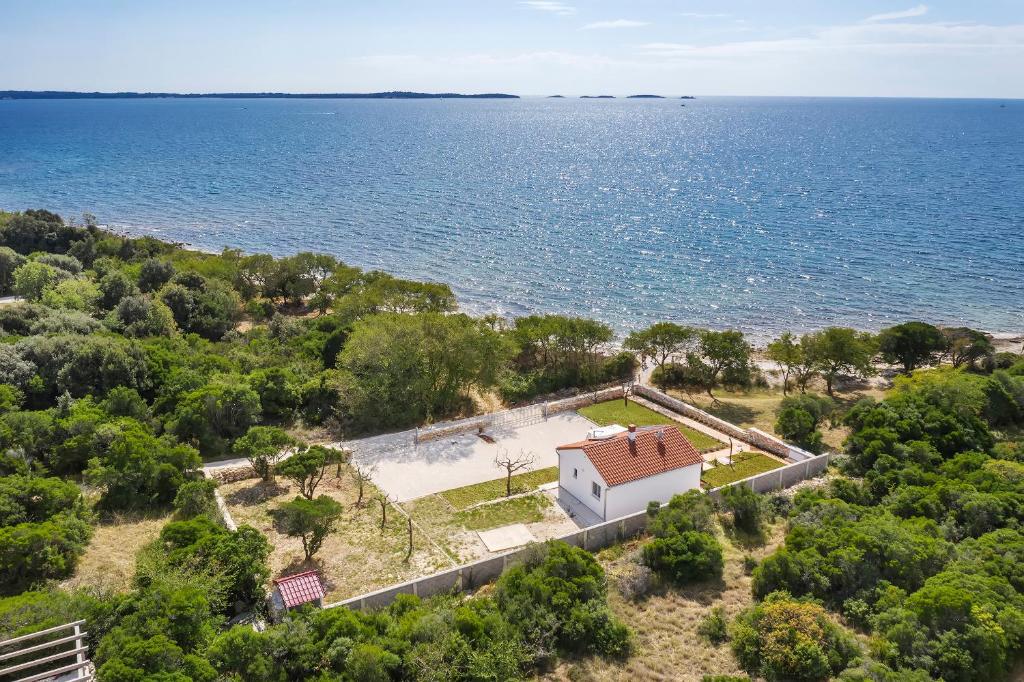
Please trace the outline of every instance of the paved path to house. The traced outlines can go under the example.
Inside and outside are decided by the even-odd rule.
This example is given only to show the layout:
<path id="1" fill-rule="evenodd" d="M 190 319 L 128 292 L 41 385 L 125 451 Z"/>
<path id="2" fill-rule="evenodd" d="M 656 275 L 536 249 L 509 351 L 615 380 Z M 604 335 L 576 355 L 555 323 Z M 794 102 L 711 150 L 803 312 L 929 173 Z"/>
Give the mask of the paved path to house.
<path id="1" fill-rule="evenodd" d="M 534 470 L 557 465 L 556 446 L 582 440 L 595 424 L 574 412 L 562 412 L 535 423 L 518 426 L 500 426 L 485 432 L 496 441 L 489 444 L 473 431 L 415 444 L 407 432 L 339 443 L 335 445 L 352 451 L 354 464 L 371 470 L 371 480 L 399 503 L 450 489 L 501 478 L 504 472 L 493 463 L 499 450 L 515 454 L 523 452 L 534 456 Z"/>

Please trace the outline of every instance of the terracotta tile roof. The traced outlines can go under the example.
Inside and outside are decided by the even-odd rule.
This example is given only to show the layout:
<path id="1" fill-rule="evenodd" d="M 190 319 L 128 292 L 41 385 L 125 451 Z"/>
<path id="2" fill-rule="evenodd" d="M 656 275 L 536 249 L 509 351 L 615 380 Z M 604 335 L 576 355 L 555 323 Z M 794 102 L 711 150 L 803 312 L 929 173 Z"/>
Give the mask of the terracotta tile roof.
<path id="1" fill-rule="evenodd" d="M 325 591 L 316 571 L 308 571 L 272 580 L 277 588 L 287 609 L 317 600 L 325 597 Z"/>
<path id="2" fill-rule="evenodd" d="M 678 429 L 671 425 L 637 428 L 634 446 L 630 445 L 627 431 L 605 440 L 587 440 L 560 446 L 556 450 L 582 449 L 609 487 L 625 483 L 704 462 L 702 456 Z M 662 438 L 659 444 L 659 432 Z"/>

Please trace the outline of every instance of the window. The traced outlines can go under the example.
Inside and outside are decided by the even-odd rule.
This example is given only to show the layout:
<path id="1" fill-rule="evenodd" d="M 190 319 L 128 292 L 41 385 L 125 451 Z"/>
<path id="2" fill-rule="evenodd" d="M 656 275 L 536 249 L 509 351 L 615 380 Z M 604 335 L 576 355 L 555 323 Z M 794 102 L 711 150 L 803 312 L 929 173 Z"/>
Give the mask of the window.
<path id="1" fill-rule="evenodd" d="M 573 470 L 573 477 L 574 479 L 578 478 L 578 470 L 579 469 L 575 468 Z"/>
<path id="2" fill-rule="evenodd" d="M 601 489 L 600 485 L 596 482 L 592 482 L 592 493 L 595 498 L 600 499 L 601 497 Z"/>

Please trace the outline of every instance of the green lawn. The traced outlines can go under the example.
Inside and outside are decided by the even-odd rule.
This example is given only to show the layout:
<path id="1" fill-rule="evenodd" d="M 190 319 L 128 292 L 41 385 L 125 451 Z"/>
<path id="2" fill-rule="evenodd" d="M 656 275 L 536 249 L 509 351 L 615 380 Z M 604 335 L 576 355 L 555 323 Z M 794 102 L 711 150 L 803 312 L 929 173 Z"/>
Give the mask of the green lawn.
<path id="1" fill-rule="evenodd" d="M 689 440 L 698 451 L 704 453 L 723 448 L 725 444 L 701 432 L 673 420 L 666 416 L 632 401 L 625 407 L 622 400 L 613 400 L 578 409 L 578 413 L 601 426 L 615 424 L 626 426 L 632 423 L 638 426 L 673 425 Z"/>
<path id="2" fill-rule="evenodd" d="M 708 488 L 715 488 L 739 480 L 775 469 L 785 465 L 777 460 L 760 453 L 750 452 L 739 452 L 733 458 L 733 466 L 721 464 L 702 473 L 702 484 Z"/>
<path id="3" fill-rule="evenodd" d="M 506 478 L 501 478 L 490 481 L 448 490 L 439 494 L 456 509 L 464 509 L 478 503 L 500 498 L 506 496 Z M 558 480 L 558 467 L 555 466 L 512 476 L 512 490 L 513 494 L 531 491 L 543 484 Z"/>
<path id="4" fill-rule="evenodd" d="M 537 494 L 503 501 L 485 505 L 468 510 L 458 512 L 455 516 L 455 522 L 462 524 L 467 530 L 485 530 L 516 523 L 531 523 L 540 521 L 544 519 L 544 510 L 551 505 L 550 500 L 542 494 Z"/>

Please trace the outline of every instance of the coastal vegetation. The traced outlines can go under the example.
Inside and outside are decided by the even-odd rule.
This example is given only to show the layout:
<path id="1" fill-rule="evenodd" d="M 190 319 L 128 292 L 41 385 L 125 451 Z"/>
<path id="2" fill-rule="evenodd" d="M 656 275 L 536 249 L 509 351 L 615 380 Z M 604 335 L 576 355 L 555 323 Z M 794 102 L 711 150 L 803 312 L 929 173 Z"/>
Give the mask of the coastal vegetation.
<path id="1" fill-rule="evenodd" d="M 873 334 L 837 327 L 776 340 L 765 353 L 782 380 L 764 417 L 777 433 L 810 450 L 823 450 L 841 432 L 843 454 L 824 482 L 804 486 L 794 495 L 757 496 L 743 486 L 723 493 L 720 505 L 696 490 L 650 511 L 649 536 L 609 549 L 601 558 L 557 542 L 541 545 L 489 587 L 469 597 L 401 598 L 382 611 L 306 610 L 261 632 L 227 623 L 241 612 L 263 609 L 269 577 L 287 569 L 354 556 L 328 592 L 370 589 L 450 565 L 459 556 L 443 543 L 406 543 L 414 525 L 342 455 L 309 442 L 418 425 L 473 412 L 479 393 L 499 394 L 507 403 L 634 378 L 638 358 L 656 363 L 652 380 L 675 391 L 694 392 L 708 410 L 728 408 L 735 391 L 771 391 L 758 354 L 739 331 L 693 329 L 667 323 L 630 335 L 621 353 L 612 351 L 613 330 L 599 321 L 540 314 L 510 321 L 461 314 L 449 287 L 360 270 L 318 253 L 277 258 L 231 251 L 207 255 L 148 238 L 128 239 L 42 210 L 0 215 L 0 294 L 23 297 L 0 308 L 0 633 L 14 635 L 80 618 L 87 618 L 99 680 L 332 679 L 520 679 L 568 666 L 580 671 L 633 670 L 671 674 L 644 656 L 686 661 L 665 642 L 717 666 L 707 672 L 747 673 L 768 679 L 917 680 L 1003 679 L 1024 648 L 1024 586 L 1019 565 L 1024 502 L 1024 360 L 1000 353 L 978 332 L 910 322 Z M 502 480 L 416 501 L 432 529 L 481 528 L 545 515 L 548 498 L 535 494 L 493 502 L 510 491 Z M 218 487 L 240 527 L 222 527 L 211 482 L 196 475 L 205 458 L 246 457 L 261 477 Z M 116 545 L 119 525 L 141 527 L 121 551 L 139 550 L 130 571 L 118 566 L 113 583 L 95 577 L 96 541 Z M 596 422 L 670 423 L 640 404 L 615 401 L 586 408 Z M 848 386 L 885 370 L 896 375 L 888 393 L 853 401 Z M 758 466 L 757 454 L 737 453 L 732 467 L 720 465 L 704 475 Z M 650 623 L 678 611 L 687 640 Z M 551 478 L 547 469 L 512 479 L 524 492 Z"/>

